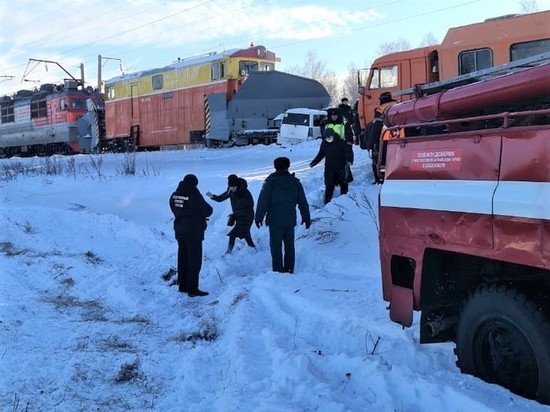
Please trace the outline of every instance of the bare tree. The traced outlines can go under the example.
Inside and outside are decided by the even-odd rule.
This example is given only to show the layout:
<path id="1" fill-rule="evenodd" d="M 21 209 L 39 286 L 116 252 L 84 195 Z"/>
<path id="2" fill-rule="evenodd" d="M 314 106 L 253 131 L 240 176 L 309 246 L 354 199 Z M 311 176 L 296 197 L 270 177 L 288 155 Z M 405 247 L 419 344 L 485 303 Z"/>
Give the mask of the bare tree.
<path id="1" fill-rule="evenodd" d="M 326 89 L 331 99 L 330 105 L 335 106 L 340 102 L 339 95 L 339 87 L 338 80 L 336 76 L 332 71 L 324 76 L 320 79 L 317 79 Z"/>
<path id="2" fill-rule="evenodd" d="M 539 9 L 538 5 L 536 0 L 521 0 L 520 3 L 521 11 L 524 13 L 530 13 L 537 12 Z"/>
<path id="3" fill-rule="evenodd" d="M 348 72 L 347 76 L 343 79 L 342 84 L 342 97 L 347 97 L 352 105 L 357 98 L 358 92 L 358 69 L 353 63 L 348 66 Z"/>
<path id="4" fill-rule="evenodd" d="M 316 80 L 318 80 L 324 76 L 327 72 L 326 67 L 326 62 L 320 61 L 317 56 L 316 52 L 312 50 L 309 50 L 306 55 L 306 58 L 302 66 L 293 66 L 289 68 L 289 72 L 297 75 L 310 78 Z"/>
<path id="5" fill-rule="evenodd" d="M 411 49 L 410 43 L 404 38 L 399 39 L 394 41 L 385 42 L 380 45 L 377 50 L 378 55 L 384 55 L 396 52 L 403 51 Z"/>
<path id="6" fill-rule="evenodd" d="M 306 55 L 305 63 L 301 66 L 293 66 L 288 69 L 288 72 L 304 77 L 310 78 L 319 81 L 324 86 L 331 98 L 331 104 L 334 104 L 338 98 L 338 82 L 334 72 L 327 70 L 326 66 L 326 62 L 319 60 L 316 51 L 310 50 Z"/>
<path id="7" fill-rule="evenodd" d="M 439 42 L 432 32 L 429 32 L 424 35 L 422 40 L 418 47 L 424 47 L 439 44 Z"/>

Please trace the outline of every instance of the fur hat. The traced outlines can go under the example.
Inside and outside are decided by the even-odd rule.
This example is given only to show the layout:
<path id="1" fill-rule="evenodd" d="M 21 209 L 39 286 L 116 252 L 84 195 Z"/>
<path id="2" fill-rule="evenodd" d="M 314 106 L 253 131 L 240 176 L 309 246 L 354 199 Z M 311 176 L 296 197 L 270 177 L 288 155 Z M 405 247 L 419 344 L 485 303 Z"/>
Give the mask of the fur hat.
<path id="1" fill-rule="evenodd" d="M 382 92 L 379 98 L 380 104 L 383 104 L 391 102 L 396 102 L 396 100 L 392 98 L 391 93 L 389 92 Z"/>
<path id="2" fill-rule="evenodd" d="M 290 166 L 290 160 L 286 157 L 279 157 L 274 160 L 274 166 L 275 170 L 279 171 L 288 170 Z"/>
<path id="3" fill-rule="evenodd" d="M 238 186 L 239 184 L 239 179 L 237 175 L 233 174 L 232 174 L 228 176 L 228 186 Z"/>
<path id="4" fill-rule="evenodd" d="M 183 182 L 186 186 L 195 187 L 199 186 L 198 185 L 198 178 L 193 174 L 189 174 L 184 177 Z"/>

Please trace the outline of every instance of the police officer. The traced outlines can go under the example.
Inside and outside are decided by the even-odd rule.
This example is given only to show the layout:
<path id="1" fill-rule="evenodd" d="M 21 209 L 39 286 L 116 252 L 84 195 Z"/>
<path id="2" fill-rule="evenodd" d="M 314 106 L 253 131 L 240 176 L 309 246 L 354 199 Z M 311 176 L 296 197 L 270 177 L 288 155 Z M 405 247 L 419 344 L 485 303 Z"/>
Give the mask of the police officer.
<path id="1" fill-rule="evenodd" d="M 169 204 L 174 216 L 174 226 L 175 236 L 178 243 L 178 286 L 180 292 L 187 293 L 189 297 L 205 296 L 209 293 L 199 289 L 199 275 L 202 265 L 202 243 L 204 239 L 204 233 L 207 227 L 207 218 L 213 214 L 213 208 L 207 203 L 198 189 L 198 178 L 192 174 L 187 174 L 170 197 Z"/>

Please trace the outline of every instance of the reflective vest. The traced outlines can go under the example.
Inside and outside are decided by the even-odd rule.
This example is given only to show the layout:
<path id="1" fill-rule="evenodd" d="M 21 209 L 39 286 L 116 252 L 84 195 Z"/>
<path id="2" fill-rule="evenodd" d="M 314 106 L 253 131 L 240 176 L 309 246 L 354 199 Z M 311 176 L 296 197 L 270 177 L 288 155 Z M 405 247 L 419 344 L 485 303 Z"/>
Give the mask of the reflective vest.
<path id="1" fill-rule="evenodd" d="M 327 129 L 331 129 L 340 136 L 341 139 L 345 140 L 345 128 L 344 124 L 338 123 L 327 123 L 325 127 L 325 131 Z"/>
<path id="2" fill-rule="evenodd" d="M 405 137 L 403 128 L 390 130 L 384 125 L 382 129 L 381 135 L 384 142 L 393 138 L 398 138 Z M 375 112 L 377 111 L 382 114 L 384 114 L 384 112 L 387 108 L 399 102 L 388 102 L 381 105 L 376 108 Z"/>

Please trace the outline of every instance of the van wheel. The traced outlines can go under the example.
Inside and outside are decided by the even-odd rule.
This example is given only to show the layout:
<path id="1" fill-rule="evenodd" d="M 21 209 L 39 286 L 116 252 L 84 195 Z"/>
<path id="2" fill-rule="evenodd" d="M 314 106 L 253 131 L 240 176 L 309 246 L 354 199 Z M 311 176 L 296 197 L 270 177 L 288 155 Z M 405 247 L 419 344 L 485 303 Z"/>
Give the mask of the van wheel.
<path id="1" fill-rule="evenodd" d="M 457 365 L 462 372 L 476 376 L 488 382 L 498 384 L 521 396 L 550 404 L 550 321 L 532 301 L 516 290 L 505 286 L 485 285 L 476 290 L 465 304 L 460 316 L 456 338 Z"/>

